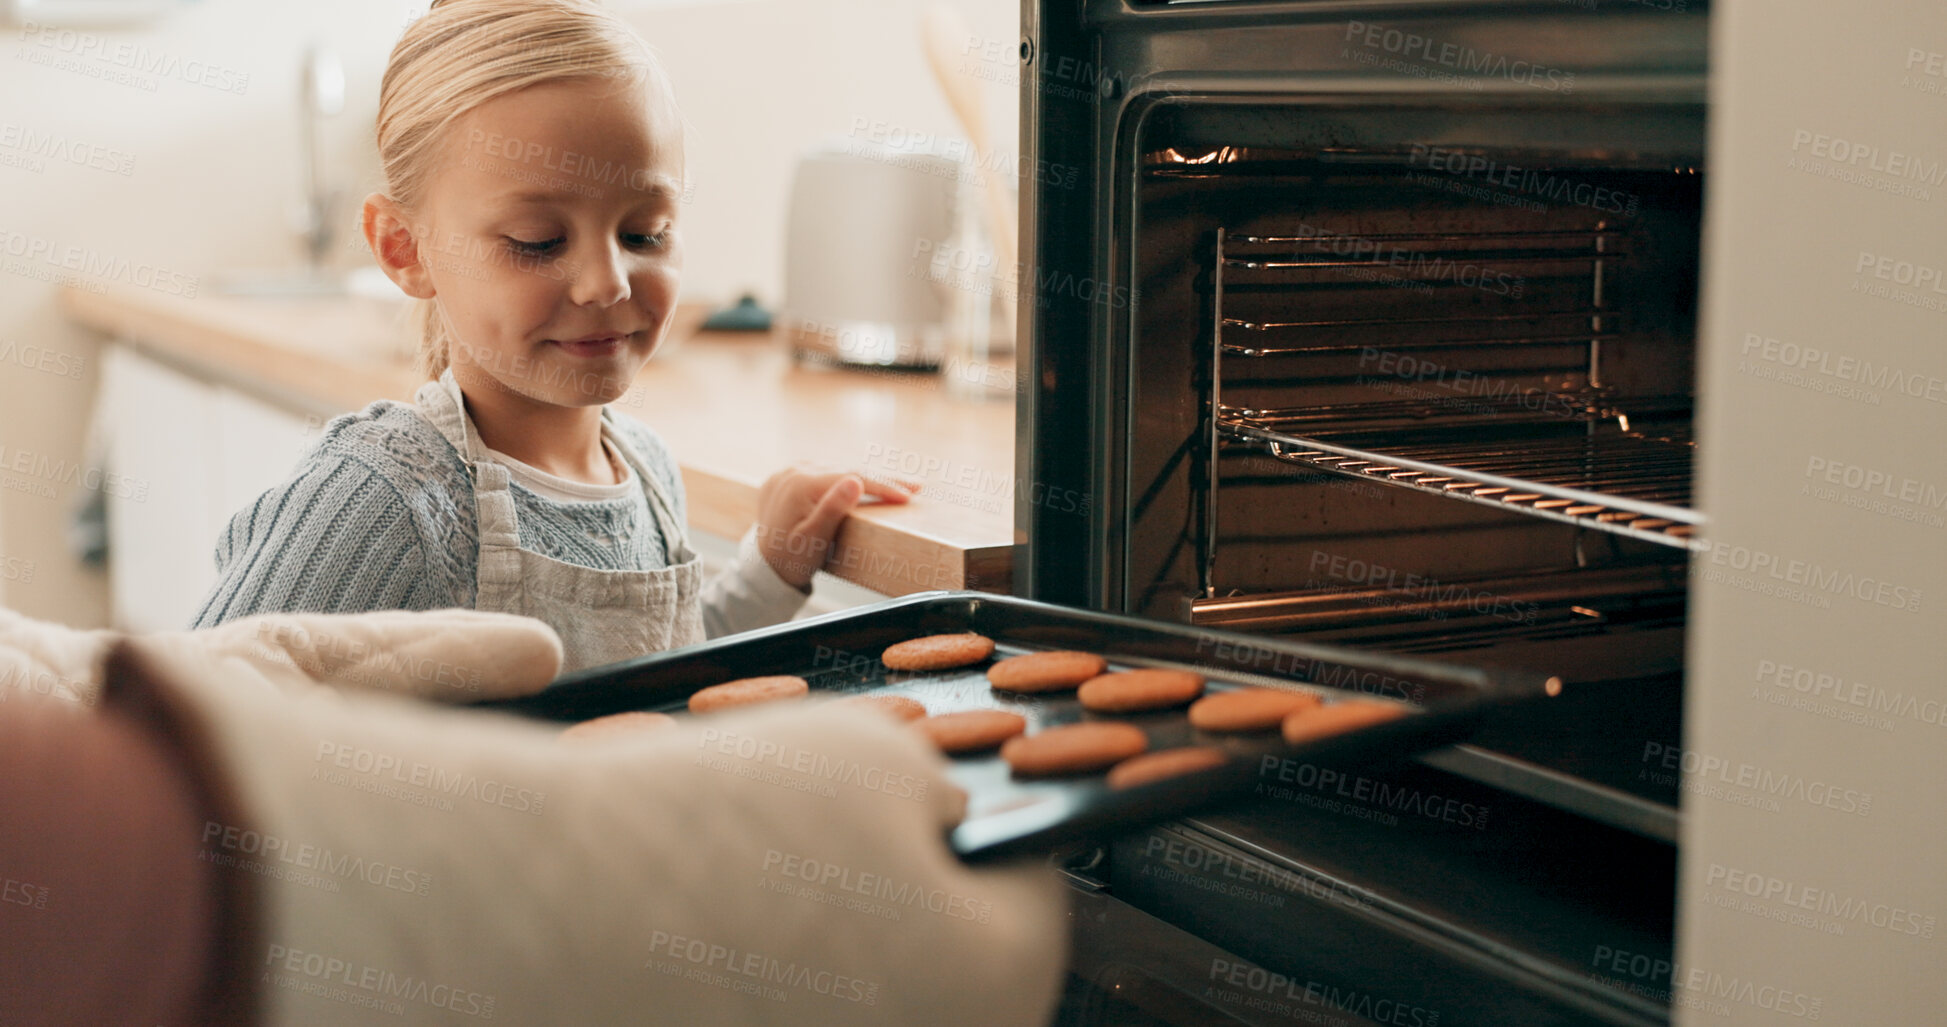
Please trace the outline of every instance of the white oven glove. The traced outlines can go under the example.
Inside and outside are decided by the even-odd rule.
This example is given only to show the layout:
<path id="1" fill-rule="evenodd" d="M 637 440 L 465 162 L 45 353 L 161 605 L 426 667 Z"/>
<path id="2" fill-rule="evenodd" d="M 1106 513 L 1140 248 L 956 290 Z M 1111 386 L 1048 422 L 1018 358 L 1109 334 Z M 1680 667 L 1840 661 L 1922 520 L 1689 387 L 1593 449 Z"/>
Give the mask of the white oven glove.
<path id="1" fill-rule="evenodd" d="M 512 697 L 541 691 L 560 671 L 563 648 L 553 629 L 539 620 L 508 614 L 449 609 L 423 612 L 388 611 L 346 615 L 314 614 L 268 614 L 243 618 L 212 629 L 161 634 L 215 654 L 241 657 L 262 667 L 296 674 L 310 681 L 343 688 L 379 690 L 457 702 Z M 84 631 L 36 620 L 0 607 L 0 701 L 26 694 L 93 706 L 100 694 L 102 658 L 120 634 L 103 630 Z"/>
<path id="2" fill-rule="evenodd" d="M 212 641 L 202 632 L 129 639 L 111 655 L 107 701 L 150 701 L 172 710 L 248 822 L 203 825 L 204 857 L 259 887 L 259 938 L 248 958 L 270 1024 L 424 1023 L 605 1024 L 1033 1024 L 1047 1021 L 1063 974 L 1066 932 L 1061 890 L 1042 866 L 968 870 L 941 843 L 960 805 L 936 754 L 912 732 L 871 710 L 794 704 L 685 720 L 681 726 L 596 748 L 558 745 L 555 728 L 497 714 L 446 709 L 383 693 L 319 687 L 296 657 L 253 653 L 261 639 Z"/>
<path id="3" fill-rule="evenodd" d="M 422 612 L 388 611 L 346 615 L 312 614 L 267 614 L 238 619 L 215 628 L 182 635 L 212 652 L 240 656 L 288 669 L 316 682 L 342 688 L 387 691 L 428 699 L 463 702 L 516 697 L 540 691 L 561 672 L 564 649 L 555 631 L 543 621 L 529 617 L 456 608 Z"/>
<path id="4" fill-rule="evenodd" d="M 0 703 L 12 701 L 59 701 L 79 706 L 94 706 L 101 690 L 100 664 L 107 649 L 118 636 L 114 632 L 99 630 L 78 630 L 28 618 L 10 609 L 0 608 Z"/>

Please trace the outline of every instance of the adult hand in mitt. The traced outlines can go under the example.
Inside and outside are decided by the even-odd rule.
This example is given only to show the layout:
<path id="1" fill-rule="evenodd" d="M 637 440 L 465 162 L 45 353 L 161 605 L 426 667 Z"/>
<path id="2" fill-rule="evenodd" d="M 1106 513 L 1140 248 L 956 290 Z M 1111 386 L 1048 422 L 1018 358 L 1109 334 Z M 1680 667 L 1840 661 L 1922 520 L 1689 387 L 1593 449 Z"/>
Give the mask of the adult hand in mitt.
<path id="1" fill-rule="evenodd" d="M 162 708 L 235 796 L 233 822 L 209 821 L 200 832 L 205 860 L 254 892 L 256 934 L 238 943 L 269 1023 L 513 1023 L 957 1024 L 1046 1022 L 1063 972 L 1066 935 L 1059 884 L 1036 865 L 972 870 L 957 863 L 941 840 L 961 808 L 937 755 L 911 732 L 870 710 L 804 704 L 683 719 L 679 726 L 592 748 L 558 744 L 555 728 L 479 711 L 452 710 L 368 691 L 312 687 L 321 659 L 310 645 L 266 661 L 253 634 L 242 646 L 178 634 L 129 640 L 109 654 L 107 702 Z"/>

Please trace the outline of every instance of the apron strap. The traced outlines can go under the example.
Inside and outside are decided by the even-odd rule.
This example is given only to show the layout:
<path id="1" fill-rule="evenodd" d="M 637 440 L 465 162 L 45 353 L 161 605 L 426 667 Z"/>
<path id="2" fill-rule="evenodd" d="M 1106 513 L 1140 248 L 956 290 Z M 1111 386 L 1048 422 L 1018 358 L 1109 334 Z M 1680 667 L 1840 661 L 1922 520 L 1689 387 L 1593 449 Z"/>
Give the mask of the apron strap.
<path id="1" fill-rule="evenodd" d="M 444 370 L 438 380 L 423 383 L 415 394 L 415 403 L 418 409 L 456 451 L 466 466 L 470 477 L 475 475 L 477 466 L 486 457 L 486 447 L 473 431 L 470 420 L 465 413 L 464 396 L 450 369 Z"/>
<path id="2" fill-rule="evenodd" d="M 517 587 L 521 580 L 518 528 L 507 468 L 485 457 L 486 447 L 475 433 L 464 411 L 464 396 L 448 368 L 436 382 L 427 382 L 414 394 L 417 408 L 459 454 L 473 483 L 478 529 L 478 583 L 484 593 L 495 587 Z"/>
<path id="3" fill-rule="evenodd" d="M 657 475 L 653 474 L 616 426 L 610 410 L 605 406 L 602 411 L 604 434 L 634 471 L 648 493 L 651 508 L 664 542 L 666 565 L 672 567 L 688 562 L 695 557 L 687 541 L 686 527 L 677 518 L 673 501 Z"/>

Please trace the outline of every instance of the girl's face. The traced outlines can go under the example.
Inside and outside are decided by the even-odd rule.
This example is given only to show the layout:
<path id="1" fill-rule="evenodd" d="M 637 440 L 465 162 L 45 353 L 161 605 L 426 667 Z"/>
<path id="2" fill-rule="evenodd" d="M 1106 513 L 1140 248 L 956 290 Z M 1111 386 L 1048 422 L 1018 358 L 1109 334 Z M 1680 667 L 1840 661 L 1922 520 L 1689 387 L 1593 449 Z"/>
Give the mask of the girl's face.
<path id="1" fill-rule="evenodd" d="M 666 93 L 652 88 L 618 89 L 613 81 L 578 79 L 540 85 L 505 94 L 468 112 L 448 130 L 440 170 L 431 178 L 421 209 L 425 230 L 414 233 L 425 274 L 448 329 L 449 359 L 459 383 L 498 386 L 539 403 L 579 408 L 611 402 L 626 392 L 668 328 L 678 291 L 682 255 L 676 220 L 684 186 L 680 120 Z"/>

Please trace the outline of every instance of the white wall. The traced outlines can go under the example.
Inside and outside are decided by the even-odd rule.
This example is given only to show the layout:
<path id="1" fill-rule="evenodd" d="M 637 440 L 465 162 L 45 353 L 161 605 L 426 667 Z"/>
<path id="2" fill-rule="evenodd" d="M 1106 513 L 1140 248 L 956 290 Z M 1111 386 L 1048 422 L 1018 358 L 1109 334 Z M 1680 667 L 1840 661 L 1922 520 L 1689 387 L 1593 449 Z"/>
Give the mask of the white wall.
<path id="1" fill-rule="evenodd" d="M 1903 285 L 1877 277 L 1881 255 L 1890 277 L 1947 272 L 1947 29 L 1933 0 L 1724 0 L 1713 7 L 1714 102 L 1707 215 L 1700 500 L 1716 550 L 1696 559 L 1686 717 L 1687 774 L 1681 856 L 1678 1024 L 1913 1024 L 1941 1022 L 1947 998 L 1947 880 L 1940 855 L 1947 844 L 1947 592 L 1947 285 Z M 1884 285 L 1909 297 L 1874 295 Z"/>
<path id="2" fill-rule="evenodd" d="M 370 136 L 384 58 L 420 2 L 339 0 L 329 5 L 200 0 L 148 28 L 92 31 L 94 43 L 24 34 L 20 26 L 0 26 L 0 255 L 29 246 L 80 247 L 97 261 L 160 269 L 166 288 L 213 288 L 213 271 L 294 266 L 302 256 L 290 227 L 299 192 L 295 106 L 297 61 L 307 39 L 335 48 L 346 66 L 347 111 L 327 125 L 329 150 L 348 201 L 338 220 L 349 227 L 353 203 L 377 182 Z M 958 129 L 918 48 L 918 0 L 764 0 L 696 5 L 614 0 L 663 53 L 692 133 L 688 149 L 696 188 L 687 220 L 686 298 L 725 301 L 747 287 L 772 303 L 780 295 L 784 207 L 794 156 L 822 138 L 845 135 L 858 125 L 947 135 Z M 82 462 L 81 438 L 96 387 L 96 342 L 67 325 L 54 306 L 55 286 L 20 267 L 51 269 L 45 261 L 15 257 L 0 274 L 0 469 L 24 450 L 31 461 Z M 100 577 L 82 572 L 67 555 L 65 520 L 82 487 L 44 479 L 0 480 L 0 601 L 33 615 L 86 626 L 105 622 L 106 592 Z M 965 75 L 983 75 L 993 135 L 1012 151 L 1017 113 L 1012 85 L 1019 5 L 1013 0 L 954 0 L 979 42 L 968 47 Z M 211 65 L 247 78 L 236 93 L 191 83 L 184 77 Z M 46 155 L 50 135 L 64 153 L 72 142 L 116 170 L 76 166 Z M 120 45 L 147 67 L 173 66 L 175 76 L 148 74 L 102 58 Z M 364 260 L 347 232 L 333 258 L 346 267 Z M 28 345 L 51 350 L 43 369 L 22 365 Z M 166 501 L 168 482 L 153 482 L 151 501 Z M 133 73 L 134 86 L 102 76 Z M 52 499 L 21 489 L 54 488 Z"/>

